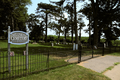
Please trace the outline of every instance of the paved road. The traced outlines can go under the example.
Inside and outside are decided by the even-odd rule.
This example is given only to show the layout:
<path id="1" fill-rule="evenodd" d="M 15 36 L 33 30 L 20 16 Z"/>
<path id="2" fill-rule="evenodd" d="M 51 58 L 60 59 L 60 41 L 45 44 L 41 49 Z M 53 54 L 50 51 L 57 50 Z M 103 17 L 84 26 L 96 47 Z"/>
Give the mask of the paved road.
<path id="1" fill-rule="evenodd" d="M 119 62 L 120 62 L 120 57 L 115 56 L 111 56 L 107 55 L 108 56 L 103 56 L 95 58 L 89 59 L 78 64 L 79 65 L 90 69 L 100 73 L 105 70 L 107 69 L 105 68 L 107 68 L 114 65 L 114 63 Z M 120 80 L 120 65 L 118 65 L 113 68 L 113 69 L 109 71 L 109 70 L 104 73 L 104 75 L 105 75 L 112 79 L 113 80 Z M 69 62 L 73 62 L 79 59 L 77 57 L 69 60 L 67 61 Z M 86 58 L 86 59 L 90 57 L 88 55 L 87 57 L 82 57 L 82 61 L 83 60 Z"/>

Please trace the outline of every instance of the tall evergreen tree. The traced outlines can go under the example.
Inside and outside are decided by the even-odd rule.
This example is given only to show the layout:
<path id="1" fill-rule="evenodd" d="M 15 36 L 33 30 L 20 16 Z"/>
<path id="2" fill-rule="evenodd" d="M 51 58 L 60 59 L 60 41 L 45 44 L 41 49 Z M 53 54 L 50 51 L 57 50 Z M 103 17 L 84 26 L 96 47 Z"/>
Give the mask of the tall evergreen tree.
<path id="1" fill-rule="evenodd" d="M 106 0 L 108 1 L 102 0 L 88 0 L 91 1 L 90 5 L 85 7 L 84 9 L 85 11 L 84 10 L 85 15 L 87 15 L 87 17 L 89 17 L 88 15 L 90 14 L 85 14 L 87 13 L 86 12 L 90 11 L 88 12 L 92 11 L 90 15 L 93 17 L 89 18 L 91 19 L 91 24 L 93 29 L 94 41 L 93 40 L 95 46 L 96 44 L 96 47 L 99 41 L 99 38 L 101 37 L 99 37 L 102 31 L 102 30 L 107 29 L 109 29 L 106 27 L 111 27 L 110 31 L 111 30 L 113 30 L 112 28 L 113 26 L 111 24 L 113 24 L 113 21 L 115 21 L 119 22 L 120 19 L 118 18 L 117 18 L 120 14 L 119 15 L 120 9 L 119 11 L 120 6 L 119 2 L 120 4 L 119 0 Z M 110 25 L 111 25 L 112 26 L 108 26 Z"/>
<path id="2" fill-rule="evenodd" d="M 60 8 L 56 6 L 54 6 L 50 4 L 42 3 L 38 3 L 37 12 L 38 13 L 45 13 L 45 17 L 46 29 L 45 28 L 46 32 L 45 30 L 46 33 L 45 38 L 45 42 L 47 42 L 47 35 L 48 21 L 48 15 L 60 16 L 59 15 L 58 13 L 60 12 Z"/>

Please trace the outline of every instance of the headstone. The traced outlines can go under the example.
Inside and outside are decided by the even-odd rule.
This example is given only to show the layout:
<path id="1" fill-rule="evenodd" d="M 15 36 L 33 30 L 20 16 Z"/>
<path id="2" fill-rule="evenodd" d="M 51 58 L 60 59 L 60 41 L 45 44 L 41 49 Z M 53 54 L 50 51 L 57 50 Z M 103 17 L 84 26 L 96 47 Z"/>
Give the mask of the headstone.
<path id="1" fill-rule="evenodd" d="M 106 48 L 106 44 L 104 42 L 104 48 Z"/>
<path id="2" fill-rule="evenodd" d="M 76 50 L 78 50 L 78 44 L 76 44 Z"/>
<path id="3" fill-rule="evenodd" d="M 38 44 L 35 42 L 31 43 L 34 44 Z"/>
<path id="4" fill-rule="evenodd" d="M 54 43 L 51 43 L 53 48 L 54 44 Z"/>
<path id="5" fill-rule="evenodd" d="M 95 47 L 94 45 L 94 49 L 97 49 L 96 45 Z"/>
<path id="6" fill-rule="evenodd" d="M 75 43 L 73 43 L 73 50 L 75 50 Z"/>
<path id="7" fill-rule="evenodd" d="M 26 51 L 23 51 L 23 55 L 26 55 Z"/>
<path id="8" fill-rule="evenodd" d="M 10 56 L 14 56 L 14 51 L 11 51 L 10 54 Z"/>

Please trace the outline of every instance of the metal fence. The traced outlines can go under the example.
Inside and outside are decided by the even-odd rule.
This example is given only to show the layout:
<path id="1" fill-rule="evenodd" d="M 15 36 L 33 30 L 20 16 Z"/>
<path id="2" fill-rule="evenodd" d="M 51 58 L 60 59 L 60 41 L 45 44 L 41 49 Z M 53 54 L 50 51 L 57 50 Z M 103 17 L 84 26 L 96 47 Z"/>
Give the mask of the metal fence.
<path id="1" fill-rule="evenodd" d="M 94 49 L 94 47 L 80 47 L 79 45 L 79 50 L 74 50 L 74 52 L 72 48 L 55 48 L 39 49 L 31 49 L 29 50 L 28 61 L 28 65 L 26 63 L 26 55 L 24 51 L 20 50 L 16 50 L 13 52 L 11 52 L 10 57 L 10 66 L 8 66 L 8 55 L 6 50 L 6 52 L 4 51 L 5 52 L 0 52 L 0 80 L 10 79 L 12 80 L 14 78 L 25 76 L 30 74 L 39 72 L 48 70 L 58 67 L 64 66 L 72 63 L 76 63 L 87 60 L 91 58 L 96 57 L 96 55 L 100 55 L 99 56 L 103 55 L 104 51 L 103 53 L 104 48 L 102 47 L 97 48 L 99 49 Z M 12 70 L 10 71 L 9 72 L 9 67 Z M 26 67 L 26 66 L 28 66 L 28 70 Z"/>

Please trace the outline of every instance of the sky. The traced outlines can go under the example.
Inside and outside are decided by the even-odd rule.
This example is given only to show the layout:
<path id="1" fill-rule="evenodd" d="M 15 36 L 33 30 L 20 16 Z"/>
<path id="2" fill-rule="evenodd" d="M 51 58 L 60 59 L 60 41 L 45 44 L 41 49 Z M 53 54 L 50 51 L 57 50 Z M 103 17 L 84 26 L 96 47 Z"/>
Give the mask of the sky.
<path id="1" fill-rule="evenodd" d="M 28 14 L 32 14 L 31 13 L 35 14 L 35 11 L 37 7 L 37 4 L 41 2 L 44 3 L 50 3 L 49 0 L 40 0 L 42 1 L 38 0 L 31 0 L 32 2 L 32 4 L 28 6 L 27 5 L 28 10 Z M 48 29 L 48 35 L 56 35 L 55 31 L 54 31 L 50 29 Z M 83 28 L 81 36 L 85 36 L 83 37 L 87 36 L 85 37 L 89 36 L 87 32 L 86 34 L 83 30 L 87 28 L 87 26 L 85 27 Z M 87 21 L 84 17 L 83 21 L 84 21 L 86 25 L 88 24 L 88 19 Z M 80 4 L 77 4 L 77 7 L 80 7 Z M 57 1 L 55 0 L 50 0 L 53 1 Z M 61 35 L 63 36 L 62 33 Z M 59 1 L 60 0 L 58 0 L 58 1 Z M 67 18 L 67 15 L 66 16 Z M 78 33 L 78 35 L 79 35 L 79 34 Z"/>

